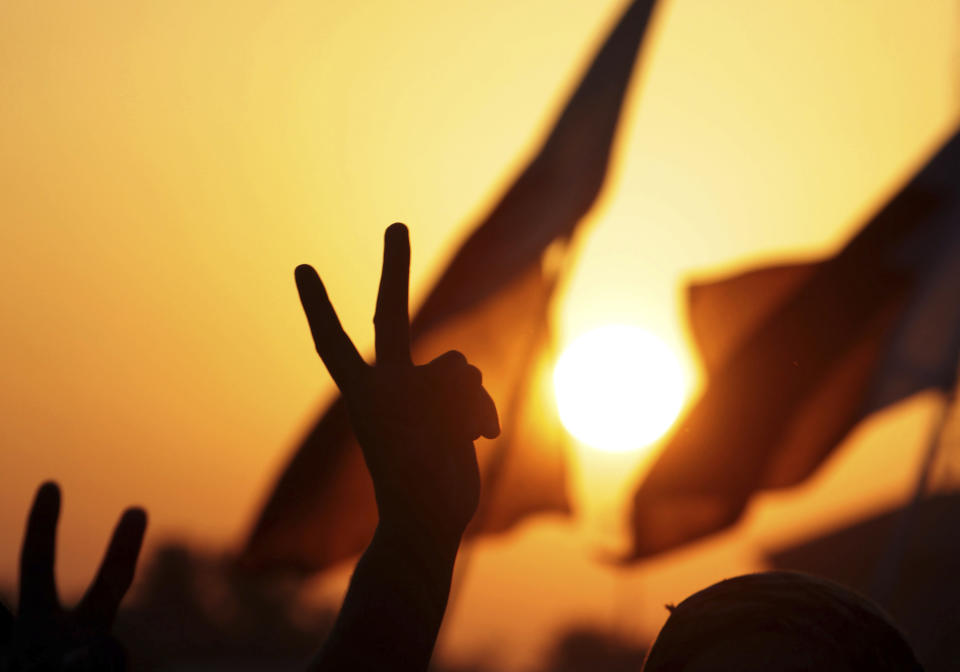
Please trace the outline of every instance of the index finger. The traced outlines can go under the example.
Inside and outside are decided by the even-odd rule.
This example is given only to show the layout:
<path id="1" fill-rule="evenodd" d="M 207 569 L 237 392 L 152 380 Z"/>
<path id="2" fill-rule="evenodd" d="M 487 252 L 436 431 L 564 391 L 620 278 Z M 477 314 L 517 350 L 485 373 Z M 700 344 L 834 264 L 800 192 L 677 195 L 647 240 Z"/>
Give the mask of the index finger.
<path id="1" fill-rule="evenodd" d="M 301 265 L 295 269 L 295 279 L 301 302 L 309 324 L 317 352 L 339 388 L 343 393 L 357 385 L 367 365 L 342 327 L 321 280 L 315 270 L 308 265 Z"/>
<path id="2" fill-rule="evenodd" d="M 408 306 L 410 252 L 408 230 L 402 223 L 396 223 L 387 228 L 384 238 L 384 250 L 381 277 L 374 320 L 377 363 L 384 362 L 406 364 L 411 363 Z"/>
<path id="3" fill-rule="evenodd" d="M 58 607 L 58 601 L 54 576 L 54 569 L 56 530 L 60 507 L 60 489 L 54 482 L 46 482 L 38 490 L 29 516 L 21 553 L 19 610 L 21 617 L 42 616 L 51 616 Z"/>

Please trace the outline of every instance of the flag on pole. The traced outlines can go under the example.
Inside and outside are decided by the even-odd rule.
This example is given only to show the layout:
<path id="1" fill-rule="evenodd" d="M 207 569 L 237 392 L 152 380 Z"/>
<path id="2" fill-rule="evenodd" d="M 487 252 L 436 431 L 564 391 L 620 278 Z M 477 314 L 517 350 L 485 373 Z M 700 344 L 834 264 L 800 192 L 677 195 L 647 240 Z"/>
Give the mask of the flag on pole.
<path id="1" fill-rule="evenodd" d="M 485 384 L 501 412 L 502 437 L 478 448 L 483 486 L 480 507 L 468 534 L 504 531 L 532 512 L 569 512 L 565 480 L 564 435 L 548 401 L 538 393 L 537 379 L 549 362 L 550 337 L 548 310 L 572 235 L 597 198 L 605 179 L 614 137 L 634 63 L 654 6 L 654 0 L 634 0 L 601 46 L 543 145 L 496 206 L 461 246 L 411 322 L 414 362 L 424 362 L 450 349 L 459 349 L 483 372 Z M 321 416 L 280 477 L 252 531 L 242 558 L 249 566 L 318 571 L 358 554 L 370 540 L 377 521 L 372 485 L 341 400 L 337 399 Z"/>
<path id="2" fill-rule="evenodd" d="M 960 354 L 960 134 L 954 134 L 931 160 L 835 256 L 819 261 L 765 267 L 689 288 L 689 311 L 693 334 L 709 377 L 704 393 L 680 423 L 634 495 L 633 510 L 634 558 L 652 555 L 725 528 L 739 518 L 752 494 L 761 489 L 789 487 L 808 478 L 861 419 L 873 412 L 926 388 L 950 389 L 955 385 Z"/>

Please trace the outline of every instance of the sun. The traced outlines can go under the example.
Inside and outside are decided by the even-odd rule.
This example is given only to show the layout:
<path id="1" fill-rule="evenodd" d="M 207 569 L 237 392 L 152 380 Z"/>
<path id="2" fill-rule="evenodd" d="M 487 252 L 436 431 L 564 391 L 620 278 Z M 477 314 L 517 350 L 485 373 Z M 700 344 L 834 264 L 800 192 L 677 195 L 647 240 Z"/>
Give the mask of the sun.
<path id="1" fill-rule="evenodd" d="M 642 328 L 624 325 L 608 325 L 588 332 L 569 345 L 562 354 L 554 370 L 554 387 L 560 419 L 567 430 L 579 440 L 597 449 L 610 452 L 628 452 L 648 445 L 660 438 L 675 421 L 683 405 L 687 389 L 687 375 L 677 356 L 663 341 Z"/>

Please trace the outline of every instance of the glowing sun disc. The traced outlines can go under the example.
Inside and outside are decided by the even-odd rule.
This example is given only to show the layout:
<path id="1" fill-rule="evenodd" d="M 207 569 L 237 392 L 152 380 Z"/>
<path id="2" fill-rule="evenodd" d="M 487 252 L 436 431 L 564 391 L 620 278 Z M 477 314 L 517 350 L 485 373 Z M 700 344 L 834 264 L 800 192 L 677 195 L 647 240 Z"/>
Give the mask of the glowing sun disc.
<path id="1" fill-rule="evenodd" d="M 608 325 L 588 332 L 569 345 L 559 359 L 554 370 L 554 387 L 560 419 L 567 430 L 579 440 L 598 449 L 613 452 L 625 452 L 645 446 L 657 440 L 670 428 L 682 408 L 687 386 L 685 371 L 674 352 L 660 339 L 639 327 L 620 325 Z"/>

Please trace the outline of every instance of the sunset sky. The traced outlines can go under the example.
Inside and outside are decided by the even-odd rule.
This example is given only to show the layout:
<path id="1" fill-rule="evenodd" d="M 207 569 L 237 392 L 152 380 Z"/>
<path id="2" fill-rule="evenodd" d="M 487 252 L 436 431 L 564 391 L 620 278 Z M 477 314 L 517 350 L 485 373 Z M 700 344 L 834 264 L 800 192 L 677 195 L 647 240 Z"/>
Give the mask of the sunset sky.
<path id="1" fill-rule="evenodd" d="M 150 510 L 147 548 L 175 536 L 214 550 L 237 547 L 290 451 L 335 388 L 313 351 L 293 284 L 293 266 L 308 261 L 320 271 L 348 332 L 369 353 L 383 228 L 395 220 L 409 224 L 413 248 L 411 301 L 416 306 L 458 244 L 532 151 L 624 2 L 617 0 L 370 0 L 364 1 L 11 0 L 0 5 L 0 470 L 0 586 L 13 584 L 23 522 L 35 488 L 44 478 L 57 478 L 64 490 L 58 573 L 65 595 L 75 595 L 89 579 L 120 509 L 135 502 Z M 608 323 L 640 325 L 682 355 L 697 387 L 700 366 L 688 343 L 682 300 L 684 283 L 757 262 L 829 254 L 931 153 L 960 120 L 960 5 L 954 0 L 915 2 L 764 0 L 668 0 L 658 9 L 631 88 L 607 188 L 577 241 L 577 262 L 553 317 L 562 343 Z M 640 454 L 605 456 L 581 445 L 574 488 L 587 512 L 579 524 L 543 519 L 473 549 L 470 574 L 449 619 L 441 650 L 452 657 L 488 655 L 508 668 L 523 665 L 559 626 L 588 621 L 640 637 L 655 631 L 668 603 L 721 577 L 761 566 L 762 552 L 896 502 L 908 493 L 937 400 L 927 394 L 865 422 L 815 480 L 793 492 L 766 495 L 735 531 L 628 570 L 612 570 L 595 559 L 610 536 L 611 502 L 587 501 L 603 482 L 626 488 L 643 463 Z M 337 595 L 343 576 L 318 584 L 318 595 Z"/>

